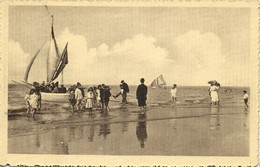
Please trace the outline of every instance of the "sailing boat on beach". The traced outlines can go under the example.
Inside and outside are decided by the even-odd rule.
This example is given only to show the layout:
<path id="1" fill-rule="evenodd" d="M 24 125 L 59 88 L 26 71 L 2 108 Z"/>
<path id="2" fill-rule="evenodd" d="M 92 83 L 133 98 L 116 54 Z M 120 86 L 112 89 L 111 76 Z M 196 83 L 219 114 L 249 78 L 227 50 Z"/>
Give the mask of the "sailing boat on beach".
<path id="1" fill-rule="evenodd" d="M 49 45 L 49 49 L 48 54 L 43 56 L 46 56 L 47 76 L 46 81 L 47 79 L 47 84 L 51 83 L 52 82 L 61 75 L 61 84 L 63 84 L 63 71 L 65 67 L 68 63 L 68 53 L 67 49 L 68 43 L 66 45 L 62 53 L 63 54 L 60 54 L 57 43 L 55 38 L 53 24 L 53 14 L 52 16 L 51 35 L 50 39 L 48 43 Z M 68 100 L 69 94 L 65 93 L 53 93 L 41 92 L 42 100 L 44 101 L 63 102 L 67 102 Z M 29 83 L 28 82 L 28 78 L 30 71 L 31 68 L 35 60 L 41 52 L 41 50 L 46 43 L 47 42 L 45 42 L 32 58 L 27 67 L 25 74 L 23 83 L 29 85 L 33 85 Z"/>
<path id="2" fill-rule="evenodd" d="M 162 75 L 163 74 L 160 75 L 156 78 L 154 79 L 150 85 L 152 88 L 166 88 L 166 83 Z"/>

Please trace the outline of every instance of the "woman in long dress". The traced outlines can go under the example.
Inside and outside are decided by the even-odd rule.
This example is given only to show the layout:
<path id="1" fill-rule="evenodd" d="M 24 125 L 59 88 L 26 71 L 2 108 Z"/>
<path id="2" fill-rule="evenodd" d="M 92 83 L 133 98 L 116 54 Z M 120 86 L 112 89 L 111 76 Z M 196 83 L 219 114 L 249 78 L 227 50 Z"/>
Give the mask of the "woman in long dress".
<path id="1" fill-rule="evenodd" d="M 212 103 L 212 105 L 216 105 L 220 103 L 219 102 L 218 92 L 217 92 L 219 88 L 214 84 L 211 84 L 210 90 L 210 94 Z"/>
<path id="2" fill-rule="evenodd" d="M 90 114 L 91 113 L 92 113 L 93 104 L 94 100 L 94 94 L 93 89 L 91 86 L 88 90 L 87 94 L 86 98 L 87 96 L 86 109 L 88 109 Z"/>

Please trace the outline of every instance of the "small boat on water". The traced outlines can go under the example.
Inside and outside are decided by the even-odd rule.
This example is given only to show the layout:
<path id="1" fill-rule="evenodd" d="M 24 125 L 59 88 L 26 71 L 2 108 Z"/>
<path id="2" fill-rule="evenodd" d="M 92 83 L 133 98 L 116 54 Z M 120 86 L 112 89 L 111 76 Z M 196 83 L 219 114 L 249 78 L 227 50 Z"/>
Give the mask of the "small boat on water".
<path id="1" fill-rule="evenodd" d="M 63 84 L 63 71 L 65 67 L 68 63 L 68 54 L 67 50 L 68 42 L 66 45 L 61 55 L 60 53 L 56 41 L 54 33 L 53 22 L 53 14 L 52 17 L 51 33 L 50 40 L 47 40 L 36 53 L 32 58 L 27 67 L 25 74 L 24 79 L 21 83 L 22 84 L 27 85 L 27 87 L 31 87 L 33 85 L 30 83 L 28 83 L 28 79 L 30 71 L 31 68 L 35 60 L 40 54 L 43 47 L 47 45 L 48 49 L 48 54 L 42 55 L 46 57 L 47 77 L 46 79 L 47 83 L 50 83 L 60 76 L 61 76 L 61 84 Z M 41 91 L 42 101 L 59 102 L 68 102 L 69 94 L 67 93 L 56 93 L 42 92 Z"/>
<path id="2" fill-rule="evenodd" d="M 166 90 L 166 83 L 162 75 L 163 74 L 160 75 L 156 78 L 154 79 L 150 85 L 152 88 L 165 88 Z"/>

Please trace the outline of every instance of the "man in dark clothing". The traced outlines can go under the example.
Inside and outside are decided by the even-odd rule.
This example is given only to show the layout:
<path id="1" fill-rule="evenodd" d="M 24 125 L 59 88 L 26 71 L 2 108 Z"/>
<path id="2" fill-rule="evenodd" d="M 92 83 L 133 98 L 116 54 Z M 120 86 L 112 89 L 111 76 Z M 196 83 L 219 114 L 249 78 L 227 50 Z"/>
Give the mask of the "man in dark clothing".
<path id="1" fill-rule="evenodd" d="M 100 90 L 100 98 L 102 109 L 104 108 L 105 100 L 104 102 L 105 98 L 105 86 L 106 88 L 105 84 L 102 84 Z"/>
<path id="2" fill-rule="evenodd" d="M 67 92 L 66 87 L 65 88 L 63 84 L 62 83 L 60 90 L 59 88 L 59 93 L 66 93 Z"/>
<path id="3" fill-rule="evenodd" d="M 143 110 L 146 105 L 146 98 L 147 100 L 146 96 L 148 91 L 147 92 L 147 87 L 148 86 L 144 85 L 144 80 L 145 82 L 144 78 L 141 78 L 140 82 L 142 83 L 138 86 L 138 87 L 136 91 L 136 97 L 138 101 L 138 105 L 140 108 L 140 110 Z"/>
<path id="4" fill-rule="evenodd" d="M 125 80 L 122 80 L 121 83 L 123 87 L 123 91 L 124 90 L 122 94 L 122 101 L 123 103 L 127 103 L 126 97 L 127 99 L 127 93 L 129 93 L 129 89 L 128 84 L 123 81 Z"/>

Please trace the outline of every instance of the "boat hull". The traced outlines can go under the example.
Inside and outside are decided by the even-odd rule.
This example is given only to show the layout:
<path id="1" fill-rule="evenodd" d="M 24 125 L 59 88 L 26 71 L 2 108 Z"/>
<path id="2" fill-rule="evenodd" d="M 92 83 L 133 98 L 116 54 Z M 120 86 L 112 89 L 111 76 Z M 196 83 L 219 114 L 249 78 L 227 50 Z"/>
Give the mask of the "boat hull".
<path id="1" fill-rule="evenodd" d="M 69 94 L 67 93 L 51 93 L 41 92 L 41 97 L 42 101 L 55 102 L 64 103 L 68 102 L 69 96 Z"/>

